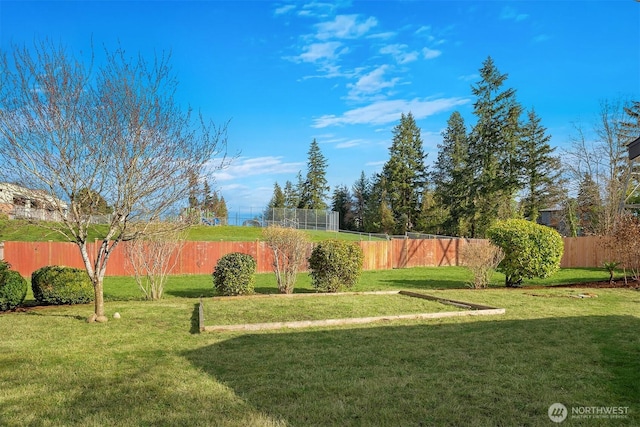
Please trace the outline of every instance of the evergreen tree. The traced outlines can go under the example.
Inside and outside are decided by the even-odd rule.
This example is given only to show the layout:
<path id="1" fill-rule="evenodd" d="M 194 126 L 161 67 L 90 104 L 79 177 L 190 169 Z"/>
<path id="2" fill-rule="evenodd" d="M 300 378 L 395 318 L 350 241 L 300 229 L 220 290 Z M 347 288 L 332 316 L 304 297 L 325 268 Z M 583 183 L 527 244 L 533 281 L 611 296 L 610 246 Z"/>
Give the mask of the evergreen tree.
<path id="1" fill-rule="evenodd" d="M 363 170 L 359 178 L 352 187 L 352 192 L 354 200 L 353 209 L 355 230 L 360 231 L 364 231 L 364 223 L 367 201 L 369 197 L 370 188 L 370 183 L 365 174 Z"/>
<path id="2" fill-rule="evenodd" d="M 393 130 L 393 141 L 389 150 L 390 158 L 384 165 L 382 173 L 385 179 L 385 187 L 389 200 L 395 223 L 395 231 L 402 234 L 415 228 L 421 211 L 421 201 L 426 182 L 426 168 L 424 163 L 426 156 L 423 150 L 420 129 L 417 125 L 412 114 L 401 114 L 400 122 Z"/>
<path id="3" fill-rule="evenodd" d="M 332 198 L 332 203 L 331 210 L 339 213 L 339 229 L 344 230 L 354 230 L 353 198 L 349 190 L 346 186 L 342 185 L 343 186 L 337 186 L 334 190 Z"/>
<path id="4" fill-rule="evenodd" d="M 443 232 L 448 235 L 459 236 L 469 235 L 469 230 L 471 207 L 471 189 L 473 181 L 473 174 L 470 168 L 469 147 L 466 126 L 460 113 L 456 111 L 450 117 L 447 123 L 447 128 L 442 132 L 443 142 L 438 145 L 439 152 L 431 174 L 434 186 L 434 198 L 437 205 L 442 209 L 443 221 Z M 448 209 L 448 215 L 443 211 Z"/>
<path id="5" fill-rule="evenodd" d="M 266 220 L 271 221 L 281 221 L 284 217 L 283 212 L 280 210 L 285 207 L 285 196 L 279 184 L 275 181 L 273 195 L 266 208 L 264 214 Z"/>
<path id="6" fill-rule="evenodd" d="M 585 235 L 596 235 L 601 233 L 602 202 L 598 186 L 590 174 L 585 173 L 579 187 L 577 199 L 576 212 L 582 233 Z"/>
<path id="7" fill-rule="evenodd" d="M 195 208 L 199 206 L 198 196 L 199 194 L 199 187 L 198 178 L 196 174 L 192 173 L 189 176 L 189 194 L 188 198 L 189 208 Z"/>
<path id="8" fill-rule="evenodd" d="M 520 187 L 519 177 L 521 172 L 520 147 L 520 117 L 522 109 L 516 100 L 514 88 L 502 89 L 508 74 L 501 74 L 489 56 L 480 70 L 481 81 L 471 88 L 476 100 L 474 104 L 474 113 L 478 120 L 473 128 L 469 140 L 469 152 L 471 163 L 470 171 L 475 179 L 472 187 L 473 213 L 471 228 L 471 237 L 484 237 L 488 229 L 496 219 L 508 219 L 515 214 L 513 204 L 515 194 Z"/>
<path id="9" fill-rule="evenodd" d="M 528 120 L 524 125 L 522 131 L 522 160 L 524 193 L 521 204 L 524 217 L 536 223 L 538 218 L 540 209 L 551 207 L 558 203 L 563 194 L 560 165 L 560 158 L 553 156 L 554 149 L 549 144 L 551 137 L 546 134 L 546 129 L 541 125 L 541 121 L 533 109 L 527 114 Z"/>
<path id="10" fill-rule="evenodd" d="M 226 202 L 223 196 L 221 196 L 217 207 L 216 210 L 216 217 L 221 219 L 223 218 L 227 218 L 228 216 L 228 211 L 227 207 Z"/>
<path id="11" fill-rule="evenodd" d="M 282 207 L 289 208 L 297 208 L 299 201 L 299 194 L 294 187 L 291 181 L 287 180 L 285 184 L 283 192 L 284 198 L 284 206 Z"/>
<path id="12" fill-rule="evenodd" d="M 213 204 L 211 190 L 209 184 L 207 180 L 204 181 L 203 190 L 203 200 L 201 204 L 199 205 L 202 209 L 207 210 L 209 210 Z"/>
<path id="13" fill-rule="evenodd" d="M 364 232 L 393 234 L 395 227 L 395 219 L 389 201 L 388 194 L 386 188 L 386 178 L 381 174 L 377 174 L 373 177 L 369 195 L 366 205 L 364 219 Z"/>
<path id="14" fill-rule="evenodd" d="M 268 208 L 285 208 L 285 195 L 279 184 L 275 181 L 273 195 L 268 205 Z"/>
<path id="15" fill-rule="evenodd" d="M 299 207 L 305 209 L 311 209 L 324 210 L 328 208 L 325 200 L 330 189 L 327 183 L 326 174 L 327 160 L 323 155 L 317 142 L 314 138 L 308 151 L 307 172 L 306 179 L 302 184 L 302 190 L 300 193 Z"/>

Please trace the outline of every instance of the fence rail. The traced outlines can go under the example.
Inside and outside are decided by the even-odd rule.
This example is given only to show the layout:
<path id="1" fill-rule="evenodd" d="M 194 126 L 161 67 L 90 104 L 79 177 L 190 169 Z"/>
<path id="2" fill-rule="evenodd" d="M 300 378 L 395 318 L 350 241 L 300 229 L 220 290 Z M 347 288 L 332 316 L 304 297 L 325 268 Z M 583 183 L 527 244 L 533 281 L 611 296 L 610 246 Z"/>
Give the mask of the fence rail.
<path id="1" fill-rule="evenodd" d="M 400 268 L 428 266 L 452 266 L 461 265 L 460 250 L 467 242 L 462 239 L 395 239 L 388 240 L 357 241 L 364 253 L 363 270 L 382 270 Z M 240 252 L 252 255 L 257 260 L 257 271 L 261 273 L 272 271 L 273 257 L 272 252 L 265 242 L 256 241 L 248 242 L 191 242 L 186 242 L 179 255 L 176 265 L 170 274 L 211 274 L 218 260 L 224 255 L 231 252 Z M 73 243 L 53 242 L 16 242 L 8 241 L 0 244 L 0 255 L 25 277 L 29 277 L 34 270 L 47 265 L 62 265 L 80 268 L 84 268 L 77 246 Z M 602 267 L 603 263 L 611 260 L 601 237 L 592 237 L 564 238 L 565 249 L 561 264 L 565 268 L 586 267 Z M 110 258 L 106 274 L 112 276 L 131 275 L 132 271 L 131 265 L 126 255 L 126 241 L 115 248 Z M 89 244 L 88 250 L 91 255 L 96 252 L 98 242 Z M 307 248 L 307 255 L 311 253 L 312 243 Z"/>

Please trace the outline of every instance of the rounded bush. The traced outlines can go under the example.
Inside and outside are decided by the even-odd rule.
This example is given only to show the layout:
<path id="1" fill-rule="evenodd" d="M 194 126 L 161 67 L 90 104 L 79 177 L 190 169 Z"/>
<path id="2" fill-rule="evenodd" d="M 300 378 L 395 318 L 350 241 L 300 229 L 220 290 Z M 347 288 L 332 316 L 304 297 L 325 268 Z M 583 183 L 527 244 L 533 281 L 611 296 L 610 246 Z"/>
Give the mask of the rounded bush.
<path id="1" fill-rule="evenodd" d="M 14 309 L 22 304 L 26 296 L 28 286 L 26 281 L 17 271 L 7 270 L 0 270 L 0 311 L 5 311 Z"/>
<path id="2" fill-rule="evenodd" d="M 554 229 L 525 220 L 519 219 L 512 219 L 504 221 L 500 221 L 488 230 L 489 240 L 503 250 L 505 256 L 497 268 L 506 275 L 505 282 L 507 287 L 519 286 L 524 278 L 532 278 L 536 277 L 543 278 L 548 277 L 559 269 L 564 247 L 562 238 L 558 232 Z"/>
<path id="3" fill-rule="evenodd" d="M 69 267 L 59 266 L 46 266 L 37 270 L 32 273 L 31 284 L 34 297 L 38 303 L 58 305 L 67 304 L 79 304 L 91 302 L 94 298 L 94 289 L 91 280 L 84 270 Z"/>
<path id="4" fill-rule="evenodd" d="M 322 292 L 336 292 L 341 289 L 346 288 L 351 288 L 356 285 L 361 274 L 364 257 L 362 248 L 353 242 L 338 240 L 326 240 L 315 245 L 309 259 L 309 268 L 313 287 Z"/>
<path id="5" fill-rule="evenodd" d="M 252 294 L 255 282 L 256 262 L 251 255 L 235 252 L 222 256 L 215 267 L 213 274 L 214 287 L 219 294 L 227 296 Z"/>

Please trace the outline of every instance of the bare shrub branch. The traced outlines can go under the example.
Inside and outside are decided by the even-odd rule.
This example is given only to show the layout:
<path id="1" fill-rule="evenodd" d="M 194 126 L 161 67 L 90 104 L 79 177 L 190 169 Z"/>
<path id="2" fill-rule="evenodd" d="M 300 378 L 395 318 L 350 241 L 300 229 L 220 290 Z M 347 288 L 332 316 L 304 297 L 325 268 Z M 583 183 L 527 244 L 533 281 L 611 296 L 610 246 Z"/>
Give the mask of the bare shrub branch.
<path id="1" fill-rule="evenodd" d="M 263 235 L 268 246 L 272 249 L 274 257 L 273 268 L 276 276 L 279 292 L 288 294 L 293 292 L 298 271 L 307 257 L 308 245 L 309 241 L 306 234 L 300 230 L 275 226 L 271 226 L 263 229 Z"/>
<path id="2" fill-rule="evenodd" d="M 469 240 L 462 246 L 461 253 L 462 265 L 468 269 L 473 274 L 473 279 L 470 284 L 473 288 L 480 289 L 488 287 L 492 274 L 504 257 L 504 253 L 502 249 L 485 240 Z"/>
<path id="3" fill-rule="evenodd" d="M 160 300 L 169 274 L 173 271 L 178 261 L 186 240 L 187 230 L 176 227 L 168 222 L 156 222 L 143 225 L 146 232 L 138 234 L 138 237 L 126 243 L 124 247 L 127 258 L 130 263 L 135 280 L 147 300 Z"/>

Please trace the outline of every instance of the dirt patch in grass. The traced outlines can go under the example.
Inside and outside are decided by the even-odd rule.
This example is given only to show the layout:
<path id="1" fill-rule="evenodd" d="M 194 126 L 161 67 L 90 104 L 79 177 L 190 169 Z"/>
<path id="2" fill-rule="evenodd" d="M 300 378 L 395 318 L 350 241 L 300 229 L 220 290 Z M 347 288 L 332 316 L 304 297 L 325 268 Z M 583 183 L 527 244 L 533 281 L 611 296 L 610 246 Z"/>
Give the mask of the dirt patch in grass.
<path id="1" fill-rule="evenodd" d="M 619 279 L 612 282 L 606 281 L 587 282 L 571 284 L 564 284 L 548 286 L 542 286 L 530 287 L 533 288 L 597 288 L 617 288 L 636 289 L 640 289 L 640 282 L 633 280 L 628 279 L 625 283 L 625 279 Z"/>

